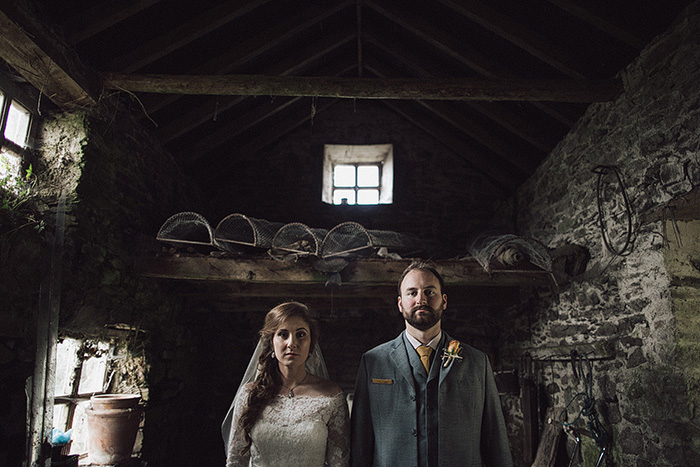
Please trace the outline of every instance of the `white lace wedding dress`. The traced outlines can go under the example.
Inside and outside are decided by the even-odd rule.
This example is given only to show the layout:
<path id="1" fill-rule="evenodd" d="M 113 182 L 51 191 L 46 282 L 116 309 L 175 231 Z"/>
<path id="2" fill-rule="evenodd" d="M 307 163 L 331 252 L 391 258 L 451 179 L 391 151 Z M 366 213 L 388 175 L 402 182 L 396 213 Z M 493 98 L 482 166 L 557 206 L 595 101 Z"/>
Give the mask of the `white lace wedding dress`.
<path id="1" fill-rule="evenodd" d="M 229 449 L 226 467 L 321 467 L 325 466 L 346 467 L 349 461 L 349 420 L 347 404 L 342 391 L 333 396 L 311 396 L 297 395 L 291 398 L 279 395 L 265 408 L 251 431 L 252 444 L 249 455 L 241 456 L 240 451 L 244 443 L 243 433 L 237 425 L 244 403 L 248 399 L 249 389 L 245 388 L 235 404 Z"/>

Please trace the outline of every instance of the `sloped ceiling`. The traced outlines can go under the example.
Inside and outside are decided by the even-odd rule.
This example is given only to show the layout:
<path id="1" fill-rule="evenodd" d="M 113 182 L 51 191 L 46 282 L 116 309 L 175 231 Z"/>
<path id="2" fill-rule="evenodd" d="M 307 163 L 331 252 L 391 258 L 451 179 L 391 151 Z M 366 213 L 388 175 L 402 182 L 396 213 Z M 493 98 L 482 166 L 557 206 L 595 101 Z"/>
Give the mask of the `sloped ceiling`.
<path id="1" fill-rule="evenodd" d="M 196 178 L 204 160 L 208 171 L 224 175 L 235 152 L 254 153 L 311 119 L 311 101 L 317 114 L 344 98 L 376 99 L 429 135 L 435 136 L 499 185 L 513 192 L 536 168 L 592 102 L 611 100 L 624 88 L 617 74 L 658 34 L 666 29 L 689 0 L 541 0 L 537 1 L 407 0 L 250 0 L 193 2 L 189 0 L 67 1 L 27 0 L 23 7 L 0 6 L 3 42 L 0 46 L 0 57 L 12 66 L 20 78 L 46 87 L 48 71 L 38 71 L 29 57 L 38 53 L 34 45 L 57 63 L 50 74 L 60 92 L 46 93 L 60 106 L 90 105 L 102 92 L 124 92 L 143 121 L 168 148 L 185 171 Z M 36 37 L 29 16 L 47 28 L 66 48 Z M 15 45 L 22 39 L 31 43 L 18 60 Z M 276 97 L 255 100 L 254 95 Z"/>

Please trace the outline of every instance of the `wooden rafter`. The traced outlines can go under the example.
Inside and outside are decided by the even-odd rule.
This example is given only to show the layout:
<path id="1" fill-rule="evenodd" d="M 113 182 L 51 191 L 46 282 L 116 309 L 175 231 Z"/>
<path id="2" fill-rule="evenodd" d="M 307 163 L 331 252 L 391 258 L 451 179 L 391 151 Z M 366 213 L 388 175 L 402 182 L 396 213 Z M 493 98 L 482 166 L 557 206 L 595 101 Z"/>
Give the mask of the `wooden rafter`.
<path id="1" fill-rule="evenodd" d="M 573 63 L 571 55 L 562 50 L 532 31 L 487 5 L 476 0 L 471 0 L 459 3 L 454 0 L 439 0 L 444 6 L 478 24 L 489 31 L 504 39 L 568 76 L 575 79 L 586 79 L 585 75 L 577 70 Z"/>
<path id="2" fill-rule="evenodd" d="M 104 84 L 106 89 L 151 93 L 183 95 L 242 95 L 265 96 L 295 96 L 382 99 L 413 99 L 498 101 L 503 100 L 516 101 L 599 102 L 614 100 L 622 91 L 621 80 L 577 81 L 539 80 L 423 79 L 383 79 L 328 77 L 313 77 L 242 75 L 208 76 L 198 75 L 126 75 L 106 72 Z"/>
<path id="3" fill-rule="evenodd" d="M 71 60 L 69 51 L 60 48 L 61 42 L 48 31 L 30 14 L 19 8 L 14 9 L 9 6 L 2 6 L 0 10 L 0 57 L 4 60 L 45 96 L 61 108 L 70 109 L 89 107 L 96 103 L 99 92 L 98 78 L 76 60 Z"/>
<path id="4" fill-rule="evenodd" d="M 346 32 L 340 31 L 326 37 L 320 42 L 316 42 L 299 51 L 299 55 L 277 64 L 269 70 L 269 74 L 283 76 L 297 74 L 315 62 L 330 54 L 353 40 L 354 36 Z M 239 96 L 219 99 L 215 102 L 208 101 L 202 105 L 193 109 L 180 117 L 174 120 L 168 125 L 157 131 L 163 141 L 168 142 L 177 138 L 212 119 L 212 115 L 222 113 L 232 108 L 243 101 L 245 97 Z"/>
<path id="5" fill-rule="evenodd" d="M 436 119 L 426 117 L 417 111 L 417 106 L 408 102 L 394 101 L 384 101 L 385 105 L 441 144 L 449 149 L 463 162 L 467 163 L 483 174 L 497 186 L 509 194 L 514 192 L 514 188 L 518 186 L 526 179 L 527 175 L 502 158 L 494 154 L 484 158 L 484 152 L 478 152 L 472 147 L 465 143 L 465 139 L 454 135 L 446 131 L 444 126 L 439 124 Z"/>
<path id="6" fill-rule="evenodd" d="M 237 156 L 255 154 L 281 138 L 285 135 L 312 120 L 316 116 L 325 111 L 338 101 L 334 99 L 320 99 L 313 101 L 313 107 L 298 105 L 292 107 L 292 112 L 285 115 L 284 121 L 268 125 L 265 133 L 258 133 L 244 145 L 236 148 L 236 152 L 223 160 L 217 160 L 217 170 L 213 171 L 201 165 L 188 166 L 195 172 L 195 177 L 199 178 L 205 188 L 211 189 L 215 187 L 217 183 L 231 176 L 239 164 Z"/>
<path id="7" fill-rule="evenodd" d="M 370 1 L 364 4 L 381 15 L 434 47 L 440 52 L 462 64 L 480 75 L 489 78 L 516 78 L 513 74 L 502 67 L 496 65 L 491 61 L 472 50 L 466 51 L 460 51 L 459 45 L 454 39 L 438 28 L 425 22 L 414 19 L 410 21 L 403 18 L 400 12 L 393 12 Z M 542 102 L 533 102 L 534 106 L 551 117 L 568 126 L 572 126 L 574 122 L 568 115 L 559 111 L 558 107 Z"/>
<path id="8" fill-rule="evenodd" d="M 68 32 L 66 39 L 69 44 L 74 45 L 88 39 L 109 28 L 157 3 L 162 0 L 137 0 L 129 3 L 107 0 L 99 3 L 86 11 L 81 15 L 75 16 L 61 24 L 61 29 Z"/>
<path id="9" fill-rule="evenodd" d="M 290 39 L 311 27 L 317 25 L 330 16 L 353 4 L 355 0 L 347 0 L 331 7 L 311 7 L 269 29 L 263 31 L 258 35 L 250 39 L 227 52 L 212 59 L 202 65 L 188 70 L 193 75 L 224 75 L 243 66 L 283 42 Z M 156 99 L 146 101 L 146 108 L 151 112 L 155 112 L 174 102 L 181 95 L 174 94 L 167 96 L 160 96 Z"/>
<path id="10" fill-rule="evenodd" d="M 107 69 L 120 71 L 126 73 L 131 73 L 148 65 L 168 54 L 194 41 L 261 6 L 269 2 L 271 0 L 248 0 L 244 2 L 227 2 L 219 5 L 209 10 L 163 35 L 159 36 L 155 39 L 146 43 L 124 55 L 113 60 L 107 65 Z"/>
<path id="11" fill-rule="evenodd" d="M 543 152 L 548 152 L 556 145 L 557 139 L 550 133 L 544 134 L 528 121 L 505 107 L 499 103 L 469 101 L 463 104 L 488 118 Z M 373 35 L 369 35 L 365 40 L 375 48 L 392 57 L 417 76 L 427 79 L 434 78 L 430 65 L 417 58 L 411 56 L 410 52 L 401 45 L 393 42 L 389 43 L 377 39 Z M 387 65 L 380 65 L 387 60 L 373 59 L 371 63 L 378 76 L 383 77 L 390 76 L 388 72 L 378 72 Z"/>
<path id="12" fill-rule="evenodd" d="M 549 0 L 549 2 L 566 12 L 579 19 L 595 27 L 605 33 L 637 50 L 643 49 L 646 44 L 644 40 L 604 19 L 598 16 L 593 14 L 585 8 L 569 0 Z"/>

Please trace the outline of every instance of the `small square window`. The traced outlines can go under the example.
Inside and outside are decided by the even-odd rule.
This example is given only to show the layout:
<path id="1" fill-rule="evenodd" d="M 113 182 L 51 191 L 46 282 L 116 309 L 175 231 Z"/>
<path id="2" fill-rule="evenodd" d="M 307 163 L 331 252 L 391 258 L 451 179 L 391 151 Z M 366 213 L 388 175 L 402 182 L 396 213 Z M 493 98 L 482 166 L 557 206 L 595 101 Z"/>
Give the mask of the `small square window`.
<path id="1" fill-rule="evenodd" d="M 333 145 L 327 144 L 324 148 L 324 179 L 322 201 L 337 205 L 346 204 L 350 205 L 359 204 L 365 205 L 388 204 L 393 203 L 393 148 L 392 144 L 370 145 Z"/>

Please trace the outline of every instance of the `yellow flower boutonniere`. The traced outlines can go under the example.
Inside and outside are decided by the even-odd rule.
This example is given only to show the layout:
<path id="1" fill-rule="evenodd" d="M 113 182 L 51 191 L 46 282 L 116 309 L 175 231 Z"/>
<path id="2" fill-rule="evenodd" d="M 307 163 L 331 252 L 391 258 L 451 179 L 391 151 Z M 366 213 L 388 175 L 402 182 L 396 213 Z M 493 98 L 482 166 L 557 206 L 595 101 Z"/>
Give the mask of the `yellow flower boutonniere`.
<path id="1" fill-rule="evenodd" d="M 459 355 L 462 349 L 459 341 L 455 340 L 451 340 L 446 349 L 443 349 L 443 353 L 442 357 L 443 363 L 443 367 L 447 367 L 453 359 L 461 360 L 464 358 Z"/>

